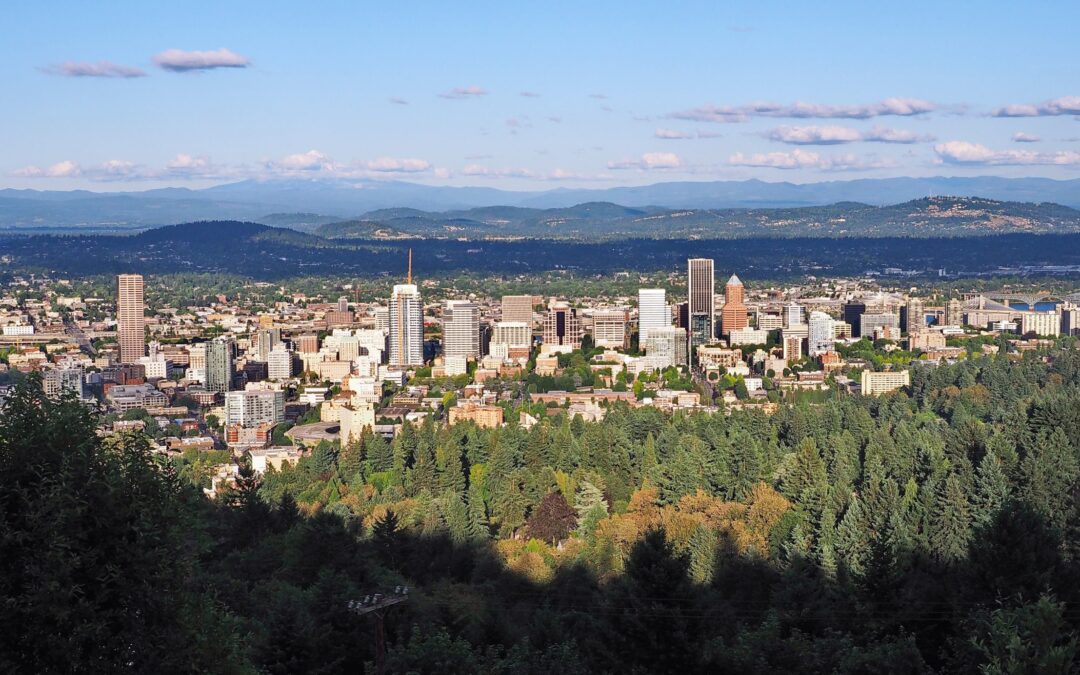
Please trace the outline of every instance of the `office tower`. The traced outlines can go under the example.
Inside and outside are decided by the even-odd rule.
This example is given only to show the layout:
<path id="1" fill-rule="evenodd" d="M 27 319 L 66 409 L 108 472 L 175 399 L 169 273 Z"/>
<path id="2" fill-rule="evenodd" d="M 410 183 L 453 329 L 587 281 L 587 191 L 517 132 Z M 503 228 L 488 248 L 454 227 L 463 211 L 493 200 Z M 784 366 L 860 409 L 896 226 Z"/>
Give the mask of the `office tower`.
<path id="1" fill-rule="evenodd" d="M 785 328 L 804 324 L 804 310 L 802 306 L 793 301 L 785 306 L 784 314 Z"/>
<path id="2" fill-rule="evenodd" d="M 61 397 L 64 393 L 69 393 L 81 399 L 85 398 L 84 381 L 84 368 L 68 363 L 60 367 L 45 371 L 42 383 L 45 395 L 54 399 Z"/>
<path id="3" fill-rule="evenodd" d="M 145 353 L 144 285 L 143 276 L 136 274 L 122 274 L 117 276 L 117 337 L 119 345 L 119 358 L 121 363 L 136 363 Z"/>
<path id="4" fill-rule="evenodd" d="M 834 345 L 834 318 L 823 312 L 815 311 L 810 314 L 808 325 L 808 351 L 810 356 L 816 356 L 832 350 Z"/>
<path id="5" fill-rule="evenodd" d="M 866 303 L 852 301 L 844 304 L 842 308 L 842 319 L 852 327 L 852 337 L 858 338 L 862 336 L 861 328 L 862 324 L 861 319 L 862 315 L 866 312 Z"/>
<path id="6" fill-rule="evenodd" d="M 1062 321 L 1061 314 L 1055 310 L 1046 311 L 1029 311 L 1021 312 L 1021 335 L 1034 334 L 1041 337 L 1058 336 L 1061 331 Z"/>
<path id="7" fill-rule="evenodd" d="M 390 325 L 389 320 L 389 309 L 386 307 L 375 307 L 373 310 L 373 314 L 375 321 L 375 328 L 384 332 L 388 334 Z"/>
<path id="8" fill-rule="evenodd" d="M 759 310 L 756 314 L 756 318 L 755 322 L 757 330 L 772 331 L 782 329 L 784 325 L 784 316 L 781 314 Z"/>
<path id="9" fill-rule="evenodd" d="M 666 303 L 666 290 L 660 289 L 641 288 L 638 295 L 638 322 L 639 344 L 644 344 L 648 336 L 648 329 L 666 327 L 671 325 L 670 311 Z"/>
<path id="10" fill-rule="evenodd" d="M 276 345 L 280 343 L 280 329 L 274 328 L 269 329 L 262 329 L 258 331 L 255 336 L 255 342 L 253 352 L 254 360 L 267 362 L 271 351 Z"/>
<path id="11" fill-rule="evenodd" d="M 783 359 L 790 364 L 802 358 L 802 353 L 803 337 L 796 335 L 787 335 L 785 334 L 783 338 Z"/>
<path id="12" fill-rule="evenodd" d="M 323 349 L 336 352 L 338 361 L 352 361 L 361 355 L 361 345 L 359 339 L 353 335 L 352 331 L 345 329 L 336 329 L 333 333 L 325 338 L 323 344 Z"/>
<path id="13" fill-rule="evenodd" d="M 1069 336 L 1080 335 L 1080 307 L 1072 303 L 1067 302 L 1060 306 L 1061 316 L 1061 333 Z"/>
<path id="14" fill-rule="evenodd" d="M 689 331 L 689 302 L 681 302 L 673 307 L 673 313 L 676 326 Z"/>
<path id="15" fill-rule="evenodd" d="M 232 387 L 234 367 L 234 355 L 235 345 L 230 339 L 223 337 L 218 337 L 206 344 L 206 370 L 204 383 L 208 391 L 219 393 L 227 393 Z"/>
<path id="16" fill-rule="evenodd" d="M 319 351 L 319 342 L 318 335 L 301 335 L 295 339 L 297 351 L 301 353 L 315 353 Z"/>
<path id="17" fill-rule="evenodd" d="M 895 332 L 899 332 L 899 318 L 896 314 L 888 313 L 865 313 L 860 316 L 859 335 L 874 340 L 875 332 L 881 329 L 889 329 Z M 852 331 L 854 335 L 856 327 L 852 324 Z"/>
<path id="18" fill-rule="evenodd" d="M 526 347 L 531 346 L 532 342 L 532 330 L 530 326 L 523 322 L 515 322 L 501 321 L 494 324 L 491 340 L 491 344 L 506 344 L 511 346 Z"/>
<path id="19" fill-rule="evenodd" d="M 715 336 L 715 290 L 714 263 L 713 259 L 693 258 L 688 260 L 688 352 L 692 360 L 696 346 L 713 343 Z"/>
<path id="20" fill-rule="evenodd" d="M 411 266 L 411 248 L 410 250 L 407 283 L 394 285 L 389 303 L 389 337 L 390 349 L 389 364 L 394 367 L 422 366 L 424 362 L 423 321 L 423 306 L 418 287 L 412 283 Z"/>
<path id="21" fill-rule="evenodd" d="M 347 296 L 340 296 L 337 301 L 336 311 L 341 313 L 345 313 L 349 311 L 348 304 L 348 300 Z"/>
<path id="22" fill-rule="evenodd" d="M 945 309 L 945 325 L 956 326 L 961 326 L 965 323 L 963 315 L 963 303 L 958 299 L 951 299 L 947 301 Z"/>
<path id="23" fill-rule="evenodd" d="M 480 310 L 478 305 L 470 301 L 464 300 L 446 300 L 443 312 L 443 357 L 461 357 L 467 359 L 480 359 Z"/>
<path id="24" fill-rule="evenodd" d="M 723 336 L 728 337 L 733 330 L 740 330 L 748 327 L 747 309 L 744 303 L 744 286 L 739 278 L 733 274 L 728 281 L 725 287 L 725 304 L 721 312 L 722 320 L 721 327 Z"/>
<path id="25" fill-rule="evenodd" d="M 502 297 L 501 316 L 501 320 L 505 322 L 522 322 L 532 326 L 533 324 L 533 310 L 534 298 L 530 295 L 506 295 Z"/>
<path id="26" fill-rule="evenodd" d="M 188 350 L 189 366 L 187 372 L 187 379 L 196 382 L 204 383 L 206 378 L 207 351 L 205 343 L 197 343 L 189 346 Z"/>
<path id="27" fill-rule="evenodd" d="M 290 378 L 293 374 L 293 354 L 288 349 L 284 343 L 279 343 L 270 350 L 267 358 L 268 378 L 276 380 L 282 380 Z"/>
<path id="28" fill-rule="evenodd" d="M 543 334 L 543 342 L 546 347 L 563 346 L 573 349 L 577 349 L 581 347 L 582 331 L 581 324 L 575 309 L 571 308 L 567 302 L 552 300 L 544 319 Z"/>
<path id="29" fill-rule="evenodd" d="M 226 426 L 237 425 L 246 428 L 251 428 L 265 423 L 272 424 L 278 424 L 284 421 L 284 412 L 285 396 L 283 391 L 277 390 L 254 390 L 250 391 L 233 391 L 225 394 L 225 422 Z"/>
<path id="30" fill-rule="evenodd" d="M 906 304 L 901 307 L 901 330 L 905 331 L 909 334 L 915 334 L 923 332 L 926 327 L 926 315 L 924 305 L 922 300 L 917 298 L 909 298 Z"/>
<path id="31" fill-rule="evenodd" d="M 642 345 L 649 363 L 653 368 L 662 369 L 674 366 L 683 366 L 687 364 L 687 341 L 685 329 L 668 325 L 651 329 Z"/>
<path id="32" fill-rule="evenodd" d="M 596 310 L 593 314 L 593 338 L 595 346 L 625 349 L 628 345 L 628 322 L 629 314 L 627 309 L 623 308 Z"/>
<path id="33" fill-rule="evenodd" d="M 354 334 L 362 350 L 366 350 L 367 355 L 372 363 L 379 364 L 383 362 L 383 358 L 387 351 L 387 336 L 383 331 L 376 329 L 357 329 Z"/>

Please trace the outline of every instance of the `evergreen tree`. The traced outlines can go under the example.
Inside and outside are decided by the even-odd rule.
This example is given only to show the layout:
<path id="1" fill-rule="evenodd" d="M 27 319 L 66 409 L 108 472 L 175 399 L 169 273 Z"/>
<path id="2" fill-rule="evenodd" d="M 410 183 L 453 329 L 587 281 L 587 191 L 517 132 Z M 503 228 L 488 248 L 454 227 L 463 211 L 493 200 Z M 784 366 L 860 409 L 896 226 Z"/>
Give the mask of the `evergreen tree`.
<path id="1" fill-rule="evenodd" d="M 957 474 L 950 474 L 944 482 L 938 495 L 931 522 L 930 544 L 932 552 L 938 560 L 948 563 L 959 561 L 967 556 L 968 546 L 972 536 L 971 527 L 972 522 L 971 509 Z"/>
<path id="2" fill-rule="evenodd" d="M 691 579 L 698 584 L 708 584 L 712 581 L 717 551 L 717 536 L 713 529 L 704 524 L 699 524 L 695 529 L 688 544 L 689 556 L 689 570 Z"/>

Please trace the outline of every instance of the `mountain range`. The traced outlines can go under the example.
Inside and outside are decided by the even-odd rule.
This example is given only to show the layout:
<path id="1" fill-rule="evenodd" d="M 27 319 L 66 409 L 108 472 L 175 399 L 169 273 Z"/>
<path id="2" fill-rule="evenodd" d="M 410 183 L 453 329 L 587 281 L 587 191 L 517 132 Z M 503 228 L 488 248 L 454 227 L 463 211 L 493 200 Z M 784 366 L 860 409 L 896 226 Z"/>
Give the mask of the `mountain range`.
<path id="1" fill-rule="evenodd" d="M 121 232 L 197 220 L 237 219 L 312 229 L 327 223 L 352 219 L 373 220 L 372 211 L 407 208 L 429 212 L 460 211 L 488 207 L 515 207 L 529 209 L 563 209 L 591 203 L 608 203 L 635 209 L 704 210 L 809 207 L 851 202 L 874 206 L 897 204 L 936 195 L 976 197 L 1008 202 L 1053 203 L 1080 209 L 1080 179 L 1063 181 L 1041 178 L 951 177 L 863 179 L 802 184 L 758 181 L 670 182 L 644 186 L 534 191 L 509 191 L 492 188 L 434 186 L 408 182 L 343 179 L 311 179 L 249 180 L 200 189 L 167 188 L 133 192 L 51 191 L 0 189 L 0 229 L 39 232 L 82 231 Z"/>

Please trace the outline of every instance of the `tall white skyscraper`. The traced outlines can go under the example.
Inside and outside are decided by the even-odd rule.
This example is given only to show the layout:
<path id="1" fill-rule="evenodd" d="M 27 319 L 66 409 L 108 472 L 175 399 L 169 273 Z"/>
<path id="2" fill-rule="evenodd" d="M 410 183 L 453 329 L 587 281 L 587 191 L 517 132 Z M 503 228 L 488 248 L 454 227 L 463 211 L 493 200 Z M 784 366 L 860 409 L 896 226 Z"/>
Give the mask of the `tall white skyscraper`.
<path id="1" fill-rule="evenodd" d="M 834 318 L 823 312 L 815 311 L 810 313 L 808 324 L 808 351 L 810 356 L 815 356 L 832 350 L 835 342 Z"/>
<path id="2" fill-rule="evenodd" d="M 390 349 L 389 364 L 396 367 L 422 366 L 424 362 L 423 355 L 423 306 L 418 287 L 412 283 L 410 249 L 409 256 L 409 270 L 406 284 L 394 285 L 389 302 L 389 345 Z"/>
<path id="3" fill-rule="evenodd" d="M 666 303 L 666 293 L 665 289 L 643 288 L 639 290 L 638 306 L 639 345 L 644 345 L 648 338 L 648 329 L 667 327 L 671 325 L 670 311 Z"/>
<path id="4" fill-rule="evenodd" d="M 480 313 L 479 306 L 472 302 L 464 300 L 447 300 L 443 312 L 443 357 L 463 357 L 467 359 L 478 359 L 480 355 Z"/>
<path id="5" fill-rule="evenodd" d="M 795 302 L 791 302 L 784 307 L 784 327 L 790 327 L 804 324 L 803 318 L 804 314 L 803 307 Z"/>
<path id="6" fill-rule="evenodd" d="M 119 358 L 121 363 L 137 363 L 145 354 L 144 283 L 143 276 L 136 274 L 122 274 L 117 276 L 117 340 L 119 344 Z"/>

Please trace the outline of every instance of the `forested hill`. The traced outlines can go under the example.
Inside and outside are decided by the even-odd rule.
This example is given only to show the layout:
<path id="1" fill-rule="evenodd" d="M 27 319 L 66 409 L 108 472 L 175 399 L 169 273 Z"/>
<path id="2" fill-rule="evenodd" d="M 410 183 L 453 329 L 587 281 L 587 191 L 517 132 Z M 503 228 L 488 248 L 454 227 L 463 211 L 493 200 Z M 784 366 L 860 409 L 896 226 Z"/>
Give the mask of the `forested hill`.
<path id="1" fill-rule="evenodd" d="M 395 232 L 427 237 L 466 237 L 471 239 L 514 237 L 573 239 L 614 239 L 631 237 L 720 239 L 754 237 L 878 237 L 883 236 L 940 237 L 1014 233 L 1063 233 L 1080 231 L 1080 211 L 1056 204 L 1005 202 L 977 198 L 931 197 L 889 206 L 878 207 L 852 202 L 790 208 L 732 209 L 668 209 L 655 207 L 629 208 L 609 203 L 587 203 L 568 208 L 538 209 L 512 207 L 492 207 L 446 212 L 425 212 L 412 209 L 391 209 L 366 213 L 363 220 L 381 224 Z M 323 225 L 319 231 L 327 236 L 348 236 L 334 232 L 331 225 Z"/>
<path id="2" fill-rule="evenodd" d="M 483 430 L 471 424 L 406 426 L 390 443 L 370 434 L 343 448 L 325 442 L 295 466 L 256 477 L 246 469 L 237 487 L 209 503 L 198 490 L 212 466 L 194 450 L 170 461 L 152 456 L 139 434 L 99 439 L 93 412 L 74 400 L 50 401 L 35 382 L 14 390 L 0 416 L 0 672 L 89 672 L 358 673 L 373 669 L 372 622 L 349 612 L 346 601 L 408 585 L 411 597 L 386 612 L 387 673 L 1069 673 L 1080 663 L 1080 352 L 1070 338 L 1043 352 L 972 357 L 955 365 L 917 367 L 910 388 L 876 400 L 851 396 L 764 413 L 666 415 L 653 408 L 612 407 L 600 423 L 530 403 L 536 426 Z"/>

